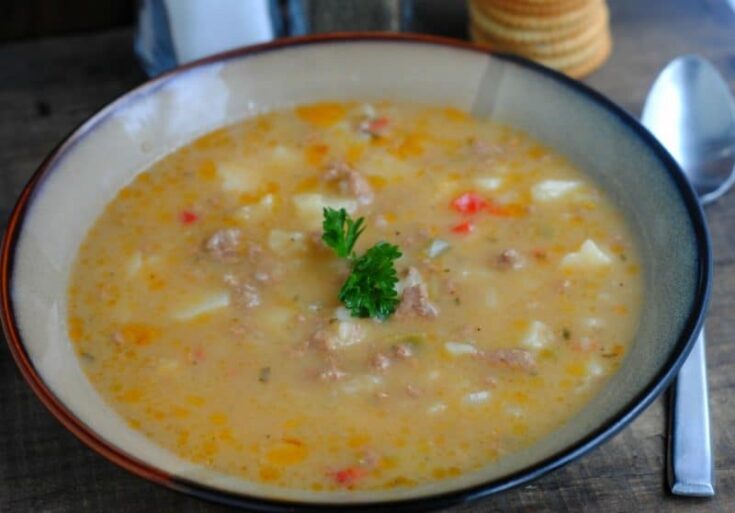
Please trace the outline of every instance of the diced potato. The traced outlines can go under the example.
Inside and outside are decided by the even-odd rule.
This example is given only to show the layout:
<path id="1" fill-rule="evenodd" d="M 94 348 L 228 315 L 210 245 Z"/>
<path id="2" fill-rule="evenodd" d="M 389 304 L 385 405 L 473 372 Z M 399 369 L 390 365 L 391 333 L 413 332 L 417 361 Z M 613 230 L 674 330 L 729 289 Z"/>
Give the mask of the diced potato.
<path id="1" fill-rule="evenodd" d="M 279 230 L 271 230 L 268 240 L 269 248 L 280 255 L 286 255 L 305 251 L 307 246 L 305 236 L 302 232 L 294 232 Z"/>
<path id="2" fill-rule="evenodd" d="M 272 151 L 271 155 L 275 163 L 285 166 L 296 166 L 302 164 L 302 158 L 300 152 L 292 148 L 282 145 L 277 145 Z"/>
<path id="3" fill-rule="evenodd" d="M 605 291 L 598 293 L 597 298 L 598 300 L 605 303 L 610 302 L 613 300 L 613 296 L 608 292 Z"/>
<path id="4" fill-rule="evenodd" d="M 226 191 L 235 192 L 233 193 L 255 192 L 260 188 L 263 175 L 256 170 L 242 162 L 225 161 L 217 164 L 217 174 L 222 183 L 222 188 Z"/>
<path id="5" fill-rule="evenodd" d="M 180 367 L 180 363 L 178 360 L 169 358 L 161 358 L 158 363 L 157 370 L 160 374 L 167 375 L 171 374 L 176 371 Z"/>
<path id="6" fill-rule="evenodd" d="M 451 244 L 445 240 L 439 239 L 433 239 L 430 244 L 426 251 L 428 257 L 433 258 L 437 257 L 451 248 Z"/>
<path id="7" fill-rule="evenodd" d="M 382 384 L 383 380 L 380 376 L 372 375 L 364 375 L 353 378 L 346 382 L 340 387 L 342 392 L 348 394 L 353 394 L 363 392 L 368 392 L 374 390 L 378 385 Z"/>
<path id="8" fill-rule="evenodd" d="M 515 404 L 507 404 L 504 409 L 506 414 L 511 417 L 520 418 L 524 416 L 525 412 L 523 408 Z"/>
<path id="9" fill-rule="evenodd" d="M 174 312 L 172 316 L 175 319 L 183 321 L 192 319 L 197 317 L 226 307 L 230 305 L 230 297 L 228 292 L 225 291 L 221 292 L 217 292 L 205 297 L 198 302 Z"/>
<path id="10" fill-rule="evenodd" d="M 314 343 L 326 351 L 338 351 L 360 343 L 365 339 L 366 333 L 363 321 L 359 320 L 346 320 L 344 321 L 331 322 L 328 326 L 318 331 L 313 335 Z"/>
<path id="11" fill-rule="evenodd" d="M 375 152 L 368 155 L 362 167 L 369 171 L 370 175 L 376 175 L 385 178 L 404 176 L 409 176 L 415 172 L 415 168 L 400 159 L 386 153 L 379 153 Z"/>
<path id="12" fill-rule="evenodd" d="M 447 342 L 444 344 L 444 348 L 447 353 L 453 356 L 474 355 L 479 353 L 478 349 L 471 343 L 453 342 Z"/>
<path id="13" fill-rule="evenodd" d="M 437 402 L 432 404 L 426 410 L 428 414 L 434 415 L 442 412 L 446 410 L 447 409 L 447 405 L 445 403 L 441 402 Z"/>
<path id="14" fill-rule="evenodd" d="M 569 193 L 577 189 L 581 186 L 581 182 L 569 180 L 544 180 L 537 183 L 531 188 L 531 194 L 534 201 L 543 202 L 554 201 L 564 197 Z"/>
<path id="15" fill-rule="evenodd" d="M 349 310 L 343 306 L 339 306 L 341 307 L 336 308 L 334 314 L 334 316 L 337 320 L 342 321 L 350 321 L 352 318 L 351 314 Z"/>
<path id="16" fill-rule="evenodd" d="M 463 398 L 463 403 L 469 405 L 474 405 L 483 403 L 490 399 L 490 392 L 486 390 L 480 390 L 482 391 L 477 391 L 466 394 Z"/>
<path id="17" fill-rule="evenodd" d="M 491 191 L 499 189 L 502 185 L 504 179 L 498 177 L 485 176 L 487 177 L 479 177 L 475 179 L 475 183 L 478 188 Z"/>
<path id="18" fill-rule="evenodd" d="M 360 110 L 362 115 L 372 119 L 376 117 L 377 116 L 377 112 L 375 108 L 372 104 L 367 103 L 360 105 Z"/>
<path id="19" fill-rule="evenodd" d="M 298 214 L 305 224 L 308 229 L 317 229 L 322 225 L 323 215 L 323 209 L 327 207 L 338 210 L 343 208 L 351 215 L 356 212 L 358 205 L 356 200 L 344 198 L 326 196 L 314 193 L 302 194 L 293 196 L 293 202 Z"/>
<path id="20" fill-rule="evenodd" d="M 587 388 L 598 379 L 605 374 L 605 369 L 602 362 L 597 358 L 593 357 L 586 362 L 576 362 L 570 365 L 573 370 L 577 371 L 577 377 L 582 378 L 580 383 L 576 388 L 577 391 L 581 391 Z"/>
<path id="21" fill-rule="evenodd" d="M 459 278 L 463 281 L 471 283 L 480 283 L 487 282 L 492 280 L 494 276 L 493 272 L 483 268 L 476 267 L 472 267 L 468 265 L 468 266 L 462 269 L 459 274 Z"/>
<path id="22" fill-rule="evenodd" d="M 419 285 L 426 284 L 420 272 L 415 267 L 411 267 L 407 275 L 396 283 L 396 290 L 400 295 L 404 289 Z"/>
<path id="23" fill-rule="evenodd" d="M 152 255 L 148 255 L 143 258 L 143 262 L 142 262 L 144 266 L 155 266 L 159 264 L 164 260 L 162 256 L 159 254 L 154 254 Z"/>
<path id="24" fill-rule="evenodd" d="M 249 222 L 258 221 L 266 218 L 272 214 L 275 202 L 275 198 L 273 194 L 266 194 L 256 203 L 241 207 L 237 212 L 236 216 L 244 221 Z"/>
<path id="25" fill-rule="evenodd" d="M 496 291 L 493 287 L 487 290 L 485 298 L 486 298 L 486 305 L 490 308 L 496 308 L 498 305 L 498 296 Z"/>
<path id="26" fill-rule="evenodd" d="M 354 345 L 362 341 L 365 336 L 365 332 L 362 326 L 356 322 L 348 321 L 339 321 L 337 328 L 337 335 L 333 340 L 335 346 L 340 348 Z"/>
<path id="27" fill-rule="evenodd" d="M 591 378 L 595 378 L 600 376 L 604 374 L 604 369 L 601 363 L 596 359 L 590 359 L 587 363 L 586 367 L 586 371 L 587 377 Z"/>
<path id="28" fill-rule="evenodd" d="M 143 256 L 143 254 L 139 251 L 137 251 L 131 255 L 127 262 L 126 268 L 126 272 L 129 277 L 132 277 L 139 273 L 144 267 L 147 268 L 153 267 L 162 262 L 163 258 L 157 254 Z"/>
<path id="29" fill-rule="evenodd" d="M 538 350 L 543 348 L 554 341 L 554 333 L 547 325 L 539 321 L 533 321 L 530 325 L 528 330 L 522 341 L 522 345 L 531 349 Z"/>
<path id="30" fill-rule="evenodd" d="M 581 246 L 579 250 L 568 254 L 563 257 L 561 261 L 561 267 L 569 269 L 597 269 L 609 266 L 612 262 L 612 258 L 605 253 L 593 240 L 587 239 Z"/>
<path id="31" fill-rule="evenodd" d="M 605 322 L 603 319 L 592 317 L 588 318 L 586 318 L 583 322 L 584 325 L 589 328 L 594 329 L 599 329 L 604 327 L 605 326 Z"/>
<path id="32" fill-rule="evenodd" d="M 455 181 L 447 180 L 442 180 L 435 185 L 433 189 L 432 199 L 435 201 L 439 201 L 443 202 L 448 201 L 454 197 L 458 193 L 459 189 L 458 185 Z"/>
<path id="33" fill-rule="evenodd" d="M 268 340 L 286 339 L 293 336 L 293 325 L 296 314 L 295 309 L 284 306 L 279 306 L 270 304 L 265 308 L 260 308 L 257 317 L 258 326 L 263 330 L 267 330 L 271 334 L 273 338 Z"/>
<path id="34" fill-rule="evenodd" d="M 136 251 L 129 259 L 126 266 L 127 276 L 131 277 L 138 273 L 142 266 L 143 262 L 142 256 L 140 251 Z"/>

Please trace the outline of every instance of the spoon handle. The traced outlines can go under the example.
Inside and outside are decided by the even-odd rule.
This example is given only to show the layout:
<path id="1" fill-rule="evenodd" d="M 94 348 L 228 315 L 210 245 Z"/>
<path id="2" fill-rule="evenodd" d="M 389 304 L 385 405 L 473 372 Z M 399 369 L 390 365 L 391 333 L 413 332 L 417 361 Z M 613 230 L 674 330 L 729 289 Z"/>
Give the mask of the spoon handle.
<path id="1" fill-rule="evenodd" d="M 680 370 L 673 389 L 673 398 L 670 410 L 669 466 L 668 470 L 669 486 L 673 494 L 687 496 L 708 497 L 714 495 L 712 454 L 711 449 L 704 330 L 702 330 L 691 352 Z"/>

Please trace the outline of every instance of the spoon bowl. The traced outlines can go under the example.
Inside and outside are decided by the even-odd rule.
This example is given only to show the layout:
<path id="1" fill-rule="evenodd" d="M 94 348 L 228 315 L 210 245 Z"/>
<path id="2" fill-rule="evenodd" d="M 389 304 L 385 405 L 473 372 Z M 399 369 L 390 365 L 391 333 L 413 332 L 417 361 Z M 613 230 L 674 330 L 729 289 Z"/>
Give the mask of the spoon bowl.
<path id="1" fill-rule="evenodd" d="M 642 115 L 642 123 L 651 130 L 682 167 L 703 204 L 713 201 L 723 195 L 735 182 L 735 102 L 729 88 L 717 70 L 708 61 L 696 56 L 683 56 L 672 61 L 659 75 L 649 93 Z"/>

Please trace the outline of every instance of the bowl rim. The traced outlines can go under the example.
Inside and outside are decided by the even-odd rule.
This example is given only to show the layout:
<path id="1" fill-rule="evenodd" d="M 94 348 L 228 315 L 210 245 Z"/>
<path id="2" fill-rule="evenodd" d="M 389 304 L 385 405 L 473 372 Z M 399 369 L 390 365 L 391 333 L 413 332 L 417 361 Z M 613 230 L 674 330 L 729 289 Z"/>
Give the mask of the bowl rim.
<path id="1" fill-rule="evenodd" d="M 366 511 L 378 508 L 382 511 L 420 511 L 450 506 L 479 499 L 529 482 L 582 456 L 619 432 L 651 404 L 671 382 L 691 350 L 702 325 L 711 294 L 712 266 L 711 243 L 702 207 L 678 164 L 662 145 L 629 113 L 593 89 L 562 74 L 520 57 L 495 52 L 470 42 L 423 34 L 344 32 L 279 39 L 265 43 L 238 48 L 206 57 L 173 69 L 146 81 L 107 104 L 72 130 L 44 159 L 22 190 L 7 223 L 0 256 L 0 318 L 9 349 L 24 379 L 45 406 L 67 429 L 86 445 L 112 462 L 140 477 L 186 494 L 217 503 L 268 512 L 299 511 Z M 430 45 L 478 53 L 513 63 L 551 79 L 577 94 L 584 96 L 613 115 L 651 150 L 669 174 L 692 223 L 697 253 L 696 283 L 693 291 L 694 299 L 676 343 L 661 369 L 636 395 L 604 424 L 581 439 L 535 464 L 502 477 L 471 486 L 436 494 L 397 500 L 351 503 L 297 501 L 253 496 L 224 490 L 173 475 L 131 456 L 99 436 L 72 413 L 60 400 L 37 372 L 23 343 L 16 320 L 11 291 L 16 245 L 23 228 L 26 216 L 40 186 L 53 171 L 59 158 L 99 123 L 135 97 L 152 91 L 190 70 L 233 59 L 241 59 L 269 52 L 306 45 L 352 43 L 365 41 Z"/>

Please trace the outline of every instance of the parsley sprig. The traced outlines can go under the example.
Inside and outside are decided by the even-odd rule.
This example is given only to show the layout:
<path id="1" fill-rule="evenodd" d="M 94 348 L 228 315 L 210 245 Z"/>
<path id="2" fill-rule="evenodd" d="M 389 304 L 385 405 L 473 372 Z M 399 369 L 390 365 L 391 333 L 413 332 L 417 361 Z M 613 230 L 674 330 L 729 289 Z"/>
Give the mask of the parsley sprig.
<path id="1" fill-rule="evenodd" d="M 330 247 L 334 250 L 339 257 L 346 258 L 355 259 L 355 255 L 353 251 L 354 246 L 358 238 L 364 230 L 364 218 L 360 218 L 354 221 L 349 217 L 345 209 L 336 210 L 329 208 L 324 209 L 323 231 L 322 240 Z"/>
<path id="2" fill-rule="evenodd" d="M 339 298 L 354 317 L 369 317 L 384 320 L 394 313 L 399 303 L 399 298 L 395 288 L 398 278 L 393 262 L 403 255 L 398 247 L 386 242 L 379 242 L 358 257 L 353 248 L 357 240 L 364 230 L 364 217 L 353 221 L 344 209 L 337 210 L 325 207 L 324 212 L 322 240 L 340 257 L 349 259 L 351 266 L 351 272 L 340 290 Z"/>

